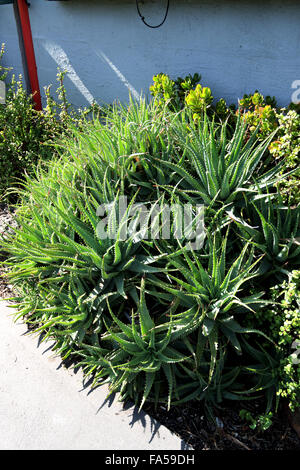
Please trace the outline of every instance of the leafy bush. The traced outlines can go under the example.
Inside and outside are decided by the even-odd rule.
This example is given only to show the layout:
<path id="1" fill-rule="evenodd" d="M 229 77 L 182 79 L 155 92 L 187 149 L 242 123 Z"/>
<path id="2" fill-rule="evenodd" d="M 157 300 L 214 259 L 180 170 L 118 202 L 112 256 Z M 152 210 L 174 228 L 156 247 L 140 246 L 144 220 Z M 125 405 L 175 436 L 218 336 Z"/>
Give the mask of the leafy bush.
<path id="1" fill-rule="evenodd" d="M 50 130 L 46 129 L 41 114 L 36 112 L 31 101 L 23 87 L 21 80 L 16 82 L 14 76 L 7 93 L 6 105 L 0 105 L 0 167 L 1 177 L 0 190 L 2 194 L 5 191 L 23 175 L 26 170 L 32 169 L 37 162 L 40 156 L 46 159 L 51 157 L 52 151 L 50 147 L 43 145 L 43 142 L 49 138 L 48 134 Z"/>
<path id="2" fill-rule="evenodd" d="M 250 133 L 255 132 L 259 126 L 259 137 L 263 139 L 269 136 L 278 126 L 276 111 L 276 102 L 275 97 L 271 98 L 269 95 L 265 98 L 257 91 L 252 95 L 245 95 L 239 102 L 239 113 L 242 112 L 243 118 L 247 124 Z"/>
<path id="3" fill-rule="evenodd" d="M 299 164 L 300 166 L 300 117 L 295 110 L 290 110 L 286 113 L 278 113 L 277 117 L 279 125 L 278 132 L 276 136 L 276 140 L 273 141 L 270 146 L 270 152 L 276 160 L 284 160 L 287 168 L 297 170 L 280 184 L 280 191 L 285 201 L 289 200 L 291 204 L 297 204 L 300 200 L 300 191 L 298 182 L 300 175 Z"/>
<path id="4" fill-rule="evenodd" d="M 211 104 L 213 100 L 213 96 L 212 96 L 210 88 L 206 87 L 202 87 L 199 83 L 194 90 L 191 90 L 188 94 L 185 99 L 187 105 L 194 113 L 198 114 L 202 114 Z"/>
<path id="5" fill-rule="evenodd" d="M 176 81 L 171 80 L 169 76 L 165 74 L 159 74 L 153 77 L 153 85 L 150 86 L 150 91 L 153 96 L 157 101 L 159 105 L 163 105 L 166 103 L 171 110 L 179 110 L 183 108 L 185 104 L 185 98 L 188 92 L 194 88 L 196 84 L 201 80 L 201 76 L 196 73 L 193 76 L 189 75 L 183 79 L 184 78 L 178 77 Z"/>
<path id="6" fill-rule="evenodd" d="M 254 133 L 258 139 L 265 140 L 271 137 L 269 149 L 270 154 L 267 161 L 271 170 L 274 165 L 274 160 L 283 162 L 283 171 L 292 170 L 279 183 L 279 189 L 284 201 L 296 205 L 300 202 L 298 181 L 299 177 L 299 156 L 300 110 L 299 106 L 292 103 L 286 108 L 278 109 L 275 97 L 264 96 L 256 90 L 253 94 L 245 94 L 236 107 L 234 103 L 228 106 L 223 97 L 214 104 L 214 100 L 212 90 L 199 84 L 201 76 L 197 74 L 188 76 L 184 79 L 171 80 L 169 76 L 164 74 L 154 76 L 154 85 L 150 87 L 151 93 L 160 105 L 167 104 L 174 112 L 184 108 L 191 110 L 195 121 L 203 119 L 204 113 L 219 121 L 228 123 L 227 132 L 232 137 L 237 121 L 242 120 L 247 127 L 247 139 Z"/>
<path id="7" fill-rule="evenodd" d="M 87 110 L 76 113 L 69 109 L 70 105 L 67 101 L 63 81 L 65 72 L 58 72 L 57 79 L 59 83 L 57 90 L 58 100 L 51 98 L 49 86 L 46 91 L 47 105 L 43 111 L 36 111 L 31 97 L 27 93 L 23 86 L 22 76 L 17 81 L 14 74 L 7 86 L 6 104 L 0 106 L 0 197 L 13 201 L 16 197 L 16 193 L 6 191 L 13 186 L 19 186 L 24 177 L 24 174 L 33 172 L 38 162 L 48 161 L 53 157 L 54 149 L 52 144 L 54 138 L 66 133 L 70 123 L 78 126 Z M 0 80 L 7 80 L 9 69 L 0 66 Z M 0 61 L 4 53 L 4 45 L 1 46 Z"/>
<path id="8" fill-rule="evenodd" d="M 189 75 L 184 78 L 179 77 L 173 81 L 167 74 L 159 74 L 153 77 L 153 85 L 150 86 L 150 92 L 160 107 L 166 105 L 173 111 L 179 111 L 186 107 L 193 111 L 195 119 L 198 119 L 201 114 L 212 111 L 212 113 L 216 113 L 220 118 L 225 118 L 228 116 L 229 110 L 224 99 L 219 100 L 214 108 L 212 105 L 213 98 L 211 90 L 209 87 L 204 87 L 198 83 L 201 79 L 201 75 L 195 73 L 193 76 Z"/>
<path id="9" fill-rule="evenodd" d="M 274 265 L 270 261 L 275 252 L 285 280 L 288 274 L 290 257 L 299 264 L 299 253 L 295 230 L 297 215 L 285 207 L 290 223 L 279 222 L 282 212 L 268 200 L 281 204 L 276 188 L 282 164 L 265 173 L 263 158 L 272 137 L 262 142 L 255 132 L 249 140 L 247 125 L 239 119 L 234 134 L 228 132 L 228 125 L 218 125 L 204 113 L 194 122 L 191 111 L 174 112 L 156 100 L 148 105 L 142 100 L 128 106 L 114 105 L 105 118 L 84 122 L 79 132 L 74 125 L 71 137 L 66 136 L 57 148 L 60 157 L 37 169 L 35 178 L 27 178 L 17 213 L 18 227 L 1 242 L 9 255 L 10 277 L 18 293 L 15 299 L 19 317 L 25 317 L 30 326 L 56 340 L 56 350 L 64 356 L 77 355 L 86 374 L 94 376 L 94 385 L 109 380 L 111 391 L 119 391 L 124 399 L 129 397 L 142 405 L 147 400 L 176 405 L 192 399 L 203 400 L 208 410 L 227 399 L 250 399 L 265 392 L 269 413 L 280 385 L 280 355 L 269 330 L 259 320 L 271 305 L 261 288 L 262 281 L 267 292 L 272 286 Z M 131 212 L 134 204 L 158 208 L 158 229 L 163 230 L 162 216 L 165 204 L 182 206 L 188 202 L 194 207 L 204 203 L 206 236 L 201 247 L 192 250 L 185 232 L 178 237 L 176 221 L 172 218 L 169 238 L 150 237 L 143 222 L 137 230 L 136 213 Z M 127 196 L 129 203 L 123 219 L 117 220 L 122 197 Z M 99 223 L 104 203 L 109 206 L 105 225 Z M 122 236 L 125 222 L 129 225 L 128 237 Z M 115 236 L 99 236 L 102 231 Z"/>
<path id="10" fill-rule="evenodd" d="M 278 372 L 279 380 L 277 391 L 278 397 L 282 397 L 288 400 L 291 409 L 295 411 L 300 405 L 300 306 L 300 270 L 294 270 L 290 272 L 289 278 L 280 285 L 276 285 L 270 288 L 270 297 L 272 301 L 272 308 L 267 309 L 264 313 L 258 311 L 257 318 L 258 324 L 265 329 L 268 329 L 270 337 L 276 342 L 280 363 Z"/>

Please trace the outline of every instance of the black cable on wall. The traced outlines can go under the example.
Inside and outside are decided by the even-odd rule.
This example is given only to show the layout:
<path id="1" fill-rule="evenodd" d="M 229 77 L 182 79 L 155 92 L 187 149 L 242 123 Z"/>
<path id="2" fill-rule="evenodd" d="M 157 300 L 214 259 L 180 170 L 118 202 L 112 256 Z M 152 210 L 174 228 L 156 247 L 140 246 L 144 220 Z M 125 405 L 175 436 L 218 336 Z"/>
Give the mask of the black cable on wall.
<path id="1" fill-rule="evenodd" d="M 166 13 L 165 14 L 164 18 L 160 24 L 153 26 L 155 25 L 150 25 L 150 24 L 146 22 L 145 18 L 142 14 L 139 5 L 140 0 L 136 0 L 136 4 L 138 13 L 141 19 L 146 26 L 150 28 L 155 29 L 161 27 L 165 22 L 167 18 L 169 10 L 170 2 L 170 0 L 167 1 Z"/>

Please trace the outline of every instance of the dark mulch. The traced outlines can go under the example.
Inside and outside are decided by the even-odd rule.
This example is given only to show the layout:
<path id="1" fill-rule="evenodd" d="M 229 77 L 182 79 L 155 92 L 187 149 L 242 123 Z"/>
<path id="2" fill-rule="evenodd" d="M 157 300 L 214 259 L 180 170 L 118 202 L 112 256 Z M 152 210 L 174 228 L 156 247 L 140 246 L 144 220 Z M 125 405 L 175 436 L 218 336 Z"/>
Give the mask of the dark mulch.
<path id="1" fill-rule="evenodd" d="M 285 408 L 282 408 L 277 415 L 272 418 L 273 422 L 272 426 L 267 430 L 263 432 L 250 429 L 248 425 L 239 417 L 239 411 L 243 408 L 251 411 L 256 416 L 263 412 L 262 404 L 259 399 L 252 402 L 242 403 L 234 402 L 226 403 L 219 409 L 215 411 L 215 422 L 205 414 L 201 403 L 193 401 L 179 407 L 174 407 L 168 412 L 166 406 L 159 406 L 155 411 L 154 405 L 147 403 L 143 410 L 178 435 L 188 444 L 197 450 L 300 450 L 300 440 L 297 434 L 289 423 L 288 414 Z"/>
<path id="2" fill-rule="evenodd" d="M 289 424 L 287 413 L 282 410 L 273 420 L 272 427 L 263 433 L 250 429 L 248 425 L 240 419 L 239 412 L 241 408 L 248 408 L 255 416 L 262 411 L 259 401 L 248 404 L 232 402 L 217 410 L 215 423 L 208 419 L 203 410 L 202 405 L 198 402 L 191 402 L 180 407 L 174 407 L 168 412 L 165 406 L 158 406 L 157 410 L 148 402 L 143 409 L 154 418 L 178 435 L 187 443 L 197 450 L 300 450 L 300 441 L 296 433 Z M 13 210 L 4 204 L 0 204 L 0 233 L 9 230 L 14 225 L 13 216 Z M 12 287 L 4 276 L 8 268 L 0 264 L 0 299 L 13 295 Z M 0 262 L 5 260 L 5 253 L 1 252 L 0 244 Z"/>

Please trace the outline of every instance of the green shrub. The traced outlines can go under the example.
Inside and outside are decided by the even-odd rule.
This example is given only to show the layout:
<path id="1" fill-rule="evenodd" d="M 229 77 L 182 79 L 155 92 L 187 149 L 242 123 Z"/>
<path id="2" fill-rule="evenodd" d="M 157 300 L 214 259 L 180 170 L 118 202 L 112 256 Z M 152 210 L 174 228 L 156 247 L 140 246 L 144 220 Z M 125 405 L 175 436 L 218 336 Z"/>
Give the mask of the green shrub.
<path id="1" fill-rule="evenodd" d="M 43 143 L 49 139 L 49 133 L 50 129 L 45 129 L 44 120 L 40 113 L 36 112 L 33 107 L 31 99 L 23 88 L 21 79 L 17 83 L 13 77 L 7 93 L 6 105 L 0 105 L 0 171 L 1 175 L 0 190 L 2 194 L 19 178 L 23 176 L 25 172 L 33 168 L 40 158 L 49 159 L 53 152 L 51 148 Z"/>
<path id="2" fill-rule="evenodd" d="M 276 140 L 273 141 L 270 146 L 270 152 L 276 160 L 284 160 L 287 168 L 296 170 L 293 174 L 280 183 L 280 191 L 285 201 L 288 200 L 292 204 L 298 204 L 300 201 L 299 179 L 300 175 L 299 169 L 300 161 L 300 116 L 293 110 L 291 110 L 286 113 L 281 112 L 277 114 L 277 117 L 279 124 L 278 132 L 276 136 Z"/>
<path id="3" fill-rule="evenodd" d="M 280 284 L 270 288 L 270 298 L 273 304 L 272 307 L 263 312 L 256 313 L 256 320 L 261 328 L 269 331 L 269 335 L 277 345 L 279 358 L 279 364 L 277 372 L 278 377 L 277 392 L 277 396 L 287 399 L 290 407 L 294 411 L 300 407 L 300 302 L 300 270 L 295 270 L 290 272 L 289 279 Z"/>
<path id="4" fill-rule="evenodd" d="M 185 99 L 187 106 L 191 109 L 193 113 L 201 115 L 211 104 L 213 100 L 213 96 L 212 96 L 210 88 L 206 87 L 202 87 L 199 83 L 194 90 L 191 90 L 188 94 Z"/>
<path id="5" fill-rule="evenodd" d="M 267 429 L 280 398 L 288 398 L 292 410 L 299 406 L 299 366 L 292 346 L 299 340 L 299 274 L 296 270 L 300 264 L 298 192 L 292 186 L 300 177 L 294 170 L 299 163 L 299 117 L 296 110 L 277 110 L 275 98 L 264 97 L 258 92 L 242 97 L 237 110 L 221 99 L 214 105 L 212 90 L 198 83 L 201 77 L 197 74 L 174 80 L 164 74 L 157 75 L 150 90 L 154 98 L 151 103 L 130 101 L 128 106 L 115 104 L 104 111 L 94 105 L 92 120 L 84 119 L 90 110 L 75 112 L 68 102 L 64 86 L 64 73 L 59 72 L 58 100 L 51 98 L 49 86 L 46 90 L 47 105 L 42 112 L 36 112 L 20 81 L 13 79 L 9 87 L 7 105 L 0 109 L 0 173 L 6 176 L 1 181 L 3 192 L 19 178 L 23 178 L 16 215 L 17 227 L 2 237 L 1 248 L 8 253 L 9 277 L 16 290 L 17 317 L 22 317 L 37 331 L 42 331 L 57 342 L 55 348 L 63 357 L 75 356 L 87 375 L 93 375 L 94 386 L 108 380 L 111 392 L 119 391 L 123 399 L 133 399 L 142 406 L 146 400 L 176 405 L 193 399 L 204 401 L 207 411 L 227 400 L 246 400 L 265 395 L 266 413 L 256 417 L 240 412 L 253 428 Z M 171 213 L 168 240 L 150 236 L 147 224 L 152 222 L 157 236 L 164 228 L 165 204 L 183 208 L 184 204 L 192 205 L 191 230 L 195 229 L 199 205 L 204 205 L 204 231 L 194 248 L 188 234 L 178 229 L 178 219 Z M 129 202 L 121 220 L 119 214 L 124 196 Z M 137 218 L 137 214 L 149 209 L 146 219 Z M 99 225 L 105 207 L 107 219 Z M 125 225 L 129 234 L 124 237 Z"/>
<path id="6" fill-rule="evenodd" d="M 172 111 L 178 111 L 182 109 L 190 110 L 195 121 L 202 121 L 204 113 L 219 121 L 228 123 L 227 130 L 228 135 L 232 137 L 237 121 L 242 120 L 247 128 L 247 139 L 255 132 L 257 138 L 264 140 L 272 136 L 269 148 L 270 155 L 266 155 L 266 161 L 272 170 L 274 163 L 283 162 L 283 173 L 289 170 L 293 171 L 278 183 L 280 191 L 284 201 L 296 206 L 300 201 L 299 194 L 299 134 L 300 130 L 299 123 L 299 105 L 290 104 L 288 108 L 278 109 L 275 97 L 264 96 L 256 90 L 253 94 L 245 94 L 236 107 L 233 103 L 229 107 L 223 98 L 214 104 L 212 90 L 199 84 L 201 76 L 197 74 L 188 76 L 184 79 L 180 78 L 174 81 L 167 74 L 160 74 L 153 77 L 154 83 L 150 88 L 151 93 L 160 105 L 168 105 Z"/>
<path id="7" fill-rule="evenodd" d="M 19 317 L 24 317 L 30 325 L 56 341 L 56 349 L 65 357 L 72 355 L 80 356 L 85 373 L 94 377 L 94 385 L 109 380 L 111 391 L 120 391 L 122 398 L 132 398 L 142 406 L 145 400 L 178 404 L 191 399 L 203 400 L 208 409 L 227 399 L 249 399 L 265 392 L 269 411 L 279 386 L 279 361 L 276 346 L 266 329 L 256 320 L 270 306 L 260 285 L 271 286 L 272 275 L 266 282 L 264 258 L 270 251 L 261 249 L 269 238 L 283 236 L 278 221 L 268 225 L 261 216 L 270 206 L 260 207 L 270 191 L 274 199 L 278 198 L 275 187 L 281 165 L 264 174 L 261 162 L 269 141 L 261 142 L 254 133 L 249 141 L 245 124 L 239 121 L 232 138 L 226 129 L 204 115 L 194 122 L 191 113 L 184 110 L 177 114 L 155 100 L 148 105 L 142 100 L 128 106 L 114 105 L 105 116 L 82 123 L 80 130 L 73 126 L 71 136 L 66 135 L 56 148 L 60 157 L 36 169 L 36 177 L 26 179 L 17 211 L 18 227 L 1 242 L 9 255 L 10 279 L 18 292 L 15 300 Z M 169 240 L 146 237 L 143 223 L 137 236 L 134 227 L 137 221 L 130 211 L 134 204 L 157 205 L 161 216 L 165 203 L 182 206 L 187 202 L 193 205 L 204 204 L 206 236 L 201 247 L 191 250 L 186 233 L 176 237 L 177 226 L 172 218 Z M 115 233 L 114 237 L 99 237 L 98 207 L 110 204 L 105 227 Z M 251 205 L 260 224 L 252 228 L 259 238 L 246 237 L 244 215 Z M 118 224 L 117 216 L 122 195 L 130 202 L 124 217 Z M 284 226 L 284 237 L 295 237 L 293 222 Z M 121 232 L 126 219 L 129 224 L 129 236 L 124 238 Z M 288 243 L 288 258 L 298 251 Z M 247 322 L 247 312 L 251 313 L 252 323 Z M 158 218 L 160 230 L 164 224 Z"/>
<path id="8" fill-rule="evenodd" d="M 12 187 L 20 186 L 25 174 L 33 172 L 38 162 L 49 161 L 55 152 L 53 145 L 53 139 L 58 137 L 67 132 L 70 125 L 79 125 L 88 110 L 75 112 L 70 109 L 70 105 L 67 101 L 66 94 L 63 82 L 65 73 L 58 71 L 57 78 L 59 85 L 57 89 L 58 100 L 53 99 L 50 94 L 50 86 L 46 90 L 46 108 L 42 111 L 36 111 L 31 97 L 27 93 L 23 86 L 22 76 L 17 81 L 14 75 L 7 85 L 6 104 L 0 106 L 0 198 L 5 198 L 14 201 L 17 197 L 17 192 L 7 191 Z M 9 69 L 0 66 L 0 80 L 7 79 Z M 4 45 L 1 46 L 0 61 L 4 53 Z"/>
<path id="9" fill-rule="evenodd" d="M 167 104 L 170 109 L 174 111 L 177 111 L 183 108 L 185 104 L 185 98 L 189 91 L 193 89 L 200 80 L 201 76 L 196 73 L 193 76 L 189 75 L 184 78 L 178 77 L 175 81 L 171 80 L 169 76 L 165 74 L 158 74 L 153 77 L 153 85 L 150 86 L 150 91 L 152 95 L 155 99 L 159 105 Z"/>
<path id="10" fill-rule="evenodd" d="M 167 74 L 159 74 L 153 77 L 153 83 L 150 87 L 151 94 L 160 106 L 167 105 L 170 110 L 177 112 L 185 108 L 192 110 L 193 119 L 196 120 L 203 117 L 205 112 L 211 116 L 217 116 L 219 120 L 224 120 L 233 117 L 234 105 L 228 108 L 224 99 L 220 99 L 214 107 L 213 102 L 213 96 L 210 88 L 202 86 L 199 82 L 202 76 L 196 73 L 193 76 L 189 75 L 184 78 L 179 77 L 173 81 Z"/>

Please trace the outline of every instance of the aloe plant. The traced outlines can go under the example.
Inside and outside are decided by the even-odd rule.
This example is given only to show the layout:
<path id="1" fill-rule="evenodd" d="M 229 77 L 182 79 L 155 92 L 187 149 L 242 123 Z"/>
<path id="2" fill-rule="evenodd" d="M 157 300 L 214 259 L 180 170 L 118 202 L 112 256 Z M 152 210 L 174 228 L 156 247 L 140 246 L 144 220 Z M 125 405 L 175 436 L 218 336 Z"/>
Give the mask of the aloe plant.
<path id="1" fill-rule="evenodd" d="M 130 323 L 122 321 L 113 312 L 107 299 L 108 308 L 113 321 L 110 325 L 106 324 L 106 333 L 100 338 L 103 344 L 110 344 L 107 348 L 109 352 L 103 357 L 99 359 L 96 368 L 100 367 L 100 371 L 95 375 L 94 382 L 109 375 L 111 392 L 119 391 L 125 396 L 133 396 L 127 392 L 131 385 L 135 384 L 135 398 L 141 397 L 140 409 L 150 394 L 152 387 L 156 389 L 155 393 L 158 400 L 160 393 L 166 394 L 164 385 L 161 393 L 158 378 L 163 372 L 168 384 L 168 407 L 170 407 L 173 393 L 177 395 L 175 378 L 173 365 L 186 360 L 187 356 L 171 345 L 186 331 L 192 327 L 188 324 L 182 324 L 179 330 L 178 322 L 173 324 L 172 318 L 164 323 L 156 325 L 147 307 L 145 296 L 145 279 L 141 280 L 140 297 L 136 312 L 132 311 Z M 143 390 L 139 389 L 138 385 L 142 375 L 144 383 Z M 88 367 L 88 373 L 94 372 L 95 367 Z M 84 350 L 80 354 L 85 357 Z M 86 363 L 90 363 L 90 357 Z M 86 365 L 84 359 L 82 364 Z"/>
<path id="2" fill-rule="evenodd" d="M 163 268 L 152 266 L 159 258 L 148 254 L 148 247 L 142 248 L 142 241 L 134 242 L 132 237 L 121 240 L 122 220 L 114 238 L 98 238 L 97 201 L 84 185 L 78 191 L 76 177 L 72 175 L 73 183 L 64 181 L 69 178 L 69 164 L 62 168 L 54 162 L 53 175 L 47 175 L 47 185 L 38 185 L 36 181 L 28 181 L 28 191 L 34 192 L 35 196 L 34 200 L 27 200 L 25 205 L 20 207 L 17 218 L 18 226 L 2 242 L 2 247 L 11 253 L 11 259 L 6 263 L 14 268 L 7 276 L 19 287 L 20 295 L 17 299 L 20 311 L 19 315 L 30 313 L 30 323 L 37 325 L 42 324 L 40 330 L 46 330 L 51 327 L 53 334 L 71 334 L 81 341 L 86 331 L 92 326 L 98 330 L 102 324 L 102 314 L 106 304 L 106 298 L 114 294 L 121 303 L 127 299 L 126 289 L 132 289 L 132 283 L 147 272 L 159 272 Z M 111 210 L 108 219 L 108 226 L 113 225 L 115 211 Z M 122 219 L 126 219 L 134 201 L 133 199 Z M 116 206 L 119 197 L 117 194 L 111 204 L 112 208 Z M 108 201 L 105 193 L 101 200 Z M 61 178 L 58 187 L 57 176 Z M 43 206 L 43 211 L 38 210 Z"/>
<path id="3" fill-rule="evenodd" d="M 241 287 L 247 282 L 258 275 L 258 270 L 253 268 L 259 263 L 260 258 L 253 262 L 253 254 L 248 252 L 248 244 L 245 245 L 241 253 L 228 269 L 226 265 L 226 255 L 227 235 L 219 249 L 214 240 L 210 244 L 211 249 L 207 267 L 203 265 L 196 253 L 191 256 L 184 250 L 169 255 L 168 267 L 174 267 L 179 272 L 176 277 L 172 272 L 168 273 L 169 283 L 152 277 L 152 284 L 180 299 L 180 304 L 190 309 L 198 307 L 199 315 L 199 326 L 201 330 L 201 338 L 197 338 L 204 345 L 206 341 L 209 343 L 211 360 L 210 377 L 212 378 L 217 360 L 218 345 L 220 336 L 226 339 L 238 354 L 242 354 L 242 348 L 238 338 L 238 334 L 249 333 L 264 334 L 257 330 L 242 327 L 237 321 L 239 312 L 250 311 L 254 313 L 256 307 L 262 308 L 266 301 L 262 300 L 263 292 L 241 297 Z M 201 358 L 197 357 L 196 365 L 201 364 Z"/>
<path id="4" fill-rule="evenodd" d="M 111 186 L 116 185 L 125 195 L 132 196 L 139 190 L 137 200 L 145 201 L 157 197 L 157 189 L 159 185 L 172 184 L 173 178 L 170 173 L 166 173 L 162 167 L 154 161 L 158 157 L 171 162 L 175 153 L 175 143 L 169 130 L 175 117 L 166 107 L 161 108 L 154 102 L 147 105 L 143 98 L 138 104 L 131 99 L 128 107 L 117 104 L 108 110 L 106 118 L 101 120 L 95 119 L 92 123 L 87 122 L 84 132 L 73 129 L 74 141 L 62 142 L 63 152 L 66 146 L 78 168 L 85 169 L 85 177 L 90 184 L 90 188 L 96 189 L 95 181 L 101 184 L 106 174 Z"/>
<path id="5" fill-rule="evenodd" d="M 177 177 L 177 188 L 182 194 L 200 198 L 207 206 L 212 203 L 225 205 L 235 203 L 245 196 L 252 197 L 256 195 L 259 190 L 264 191 L 273 186 L 278 179 L 282 164 L 277 165 L 266 173 L 254 174 L 258 167 L 262 163 L 264 156 L 273 137 L 272 135 L 257 145 L 256 132 L 248 139 L 246 125 L 239 118 L 233 135 L 230 139 L 226 121 L 221 125 L 209 121 L 205 114 L 203 121 L 199 119 L 195 124 L 191 122 L 187 125 L 182 117 L 178 117 L 172 128 L 180 149 L 180 155 L 177 162 L 158 160 L 163 167 L 172 171 Z"/>
<path id="6" fill-rule="evenodd" d="M 266 199 L 262 199 L 250 203 L 242 213 L 243 218 L 236 216 L 232 211 L 227 213 L 236 224 L 243 238 L 252 242 L 257 249 L 264 254 L 264 262 L 262 267 L 265 272 L 288 275 L 287 266 L 300 265 L 300 206 L 292 208 L 283 206 L 280 202 L 273 201 L 271 195 Z"/>
<path id="7" fill-rule="evenodd" d="M 194 122 L 186 111 L 175 114 L 161 106 L 142 101 L 125 107 L 117 104 L 103 117 L 82 124 L 82 132 L 73 129 L 73 138 L 58 141 L 60 157 L 37 169 L 35 178 L 25 180 L 16 214 L 16 227 L 1 239 L 1 248 L 11 256 L 5 263 L 10 267 L 9 277 L 16 290 L 15 301 L 19 318 L 24 318 L 34 329 L 55 340 L 55 350 L 65 358 L 82 356 L 79 365 L 94 378 L 94 386 L 108 380 L 112 392 L 119 391 L 123 399 L 132 398 L 141 406 L 148 400 L 167 403 L 168 407 L 193 399 L 204 401 L 208 408 L 217 405 L 225 399 L 249 399 L 264 392 L 269 402 L 279 380 L 275 373 L 276 365 L 268 359 L 276 355 L 276 347 L 258 321 L 268 300 L 264 296 L 262 281 L 266 281 L 266 259 L 269 264 L 267 273 L 289 272 L 291 263 L 298 263 L 299 210 L 277 205 L 276 182 L 280 166 L 266 173 L 262 171 L 267 142 L 258 142 L 254 134 L 248 141 L 243 124 L 239 121 L 232 139 L 228 137 L 227 125 L 220 126 L 206 118 Z M 135 204 L 155 206 L 161 216 L 165 204 L 182 206 L 186 201 L 194 208 L 205 202 L 203 245 L 194 248 L 185 235 L 178 236 L 175 222 L 171 221 L 169 239 L 142 237 L 142 226 L 137 235 L 134 229 L 139 225 L 132 210 Z M 117 216 L 121 197 L 128 197 L 128 207 L 119 221 Z M 107 207 L 107 221 L 99 226 L 99 208 Z M 265 351 L 257 350 L 256 344 L 262 337 Z M 126 237 L 122 232 L 126 224 L 128 229 Z M 274 276 L 268 275 L 268 288 Z M 164 228 L 161 221 L 156 230 Z"/>

